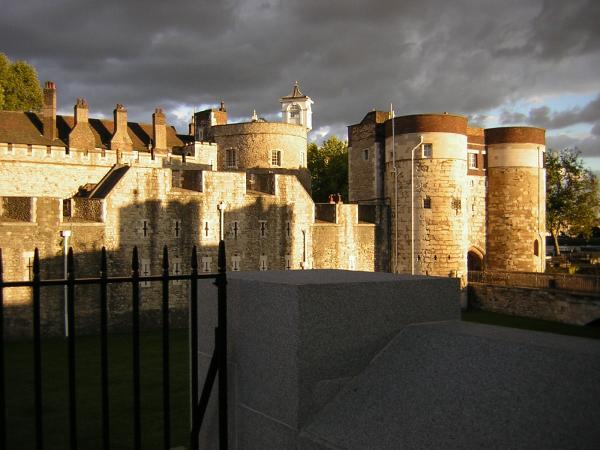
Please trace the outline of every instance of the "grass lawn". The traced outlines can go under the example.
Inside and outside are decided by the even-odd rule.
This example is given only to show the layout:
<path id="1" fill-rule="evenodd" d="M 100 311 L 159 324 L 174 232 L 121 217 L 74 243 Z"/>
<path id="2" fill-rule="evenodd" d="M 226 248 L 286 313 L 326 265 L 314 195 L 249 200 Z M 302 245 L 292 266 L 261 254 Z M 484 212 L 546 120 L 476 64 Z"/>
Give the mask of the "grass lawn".
<path id="1" fill-rule="evenodd" d="M 468 310 L 462 312 L 462 321 L 482 323 L 501 326 L 560 334 L 598 339 L 600 339 L 600 327 L 590 327 L 564 324 L 557 322 L 505 315 L 486 311 L 476 310 Z"/>
<path id="2" fill-rule="evenodd" d="M 6 344 L 7 389 L 8 449 L 34 449 L 35 437 L 34 419 L 33 350 L 32 342 L 10 342 Z M 67 339 L 54 338 L 42 340 L 44 432 L 45 449 L 68 449 L 69 424 L 68 397 Z M 101 449 L 100 344 L 99 336 L 87 336 L 77 338 L 77 412 L 79 449 Z M 126 449 L 133 447 L 132 380 L 131 335 L 111 335 L 109 339 L 110 425 L 111 449 Z M 162 447 L 163 432 L 162 421 L 162 342 L 160 332 L 141 334 L 142 447 L 150 450 Z M 172 330 L 171 335 L 171 399 L 172 447 L 187 445 L 189 424 L 189 384 L 188 337 L 187 330 Z"/>

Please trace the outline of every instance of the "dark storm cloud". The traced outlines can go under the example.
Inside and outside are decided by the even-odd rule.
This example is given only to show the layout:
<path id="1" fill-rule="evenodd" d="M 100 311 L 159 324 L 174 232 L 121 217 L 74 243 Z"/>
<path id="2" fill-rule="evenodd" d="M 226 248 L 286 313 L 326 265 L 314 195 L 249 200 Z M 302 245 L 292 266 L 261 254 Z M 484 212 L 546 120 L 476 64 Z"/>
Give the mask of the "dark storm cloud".
<path id="1" fill-rule="evenodd" d="M 397 114 L 443 111 L 465 114 L 485 120 L 484 112 L 520 98 L 574 90 L 597 91 L 600 70 L 599 13 L 596 1 L 567 2 L 532 0 L 460 0 L 453 2 L 426 0 L 320 0 L 136 1 L 30 0 L 5 4 L 0 19 L 0 49 L 13 59 L 26 59 L 37 67 L 41 79 L 55 79 L 59 88 L 59 107 L 68 111 L 77 97 L 86 97 L 93 112 L 109 115 L 117 102 L 126 104 L 133 119 L 148 121 L 154 106 L 162 105 L 169 113 L 169 120 L 183 132 L 184 119 L 178 123 L 175 113 L 179 105 L 198 106 L 225 100 L 233 117 L 249 117 L 254 109 L 263 117 L 278 112 L 278 98 L 290 92 L 293 81 L 300 80 L 302 89 L 315 100 L 313 125 L 341 131 L 344 125 L 358 122 L 372 108 L 387 109 L 392 101 Z M 555 114 L 548 110 L 545 120 L 559 121 Z M 536 113 L 544 120 L 543 109 Z"/>
<path id="2" fill-rule="evenodd" d="M 600 93 L 596 98 L 583 107 L 575 107 L 561 111 L 553 111 L 547 106 L 543 106 L 531 109 L 528 115 L 522 113 L 518 113 L 503 111 L 501 115 L 501 122 L 504 124 L 513 124 L 524 123 L 548 129 L 559 129 L 578 124 L 582 124 L 597 123 L 592 129 L 593 134 L 597 131 L 600 120 Z"/>
<path id="3" fill-rule="evenodd" d="M 579 151 L 583 157 L 588 158 L 588 165 L 594 165 L 595 169 L 596 170 L 600 168 L 600 136 L 594 135 L 583 138 L 579 138 L 564 134 L 554 135 L 547 136 L 546 148 L 553 150 L 561 150 L 565 148 L 570 148 Z"/>

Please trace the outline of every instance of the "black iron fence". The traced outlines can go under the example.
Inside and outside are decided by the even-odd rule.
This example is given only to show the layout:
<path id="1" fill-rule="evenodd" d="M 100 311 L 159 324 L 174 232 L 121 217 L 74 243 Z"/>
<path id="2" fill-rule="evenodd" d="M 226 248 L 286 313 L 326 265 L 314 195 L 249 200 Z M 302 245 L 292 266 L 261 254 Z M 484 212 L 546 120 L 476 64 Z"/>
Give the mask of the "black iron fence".
<path id="1" fill-rule="evenodd" d="M 574 292 L 591 293 L 600 295 L 600 277 L 596 276 L 561 274 L 552 274 L 528 272 L 474 271 L 468 271 L 468 283 L 478 283 L 496 285 L 545 289 L 554 289 Z"/>
<path id="2" fill-rule="evenodd" d="M 41 288 L 48 286 L 66 286 L 68 345 L 68 397 L 69 419 L 69 449 L 74 450 L 78 448 L 76 361 L 77 329 L 75 314 L 76 306 L 75 285 L 97 285 L 100 293 L 100 364 L 102 449 L 111 449 L 111 435 L 109 415 L 108 346 L 107 342 L 108 328 L 108 284 L 130 284 L 132 295 L 132 355 L 133 443 L 136 450 L 141 448 L 142 426 L 141 416 L 140 349 L 140 283 L 154 281 L 162 284 L 162 395 L 163 449 L 171 449 L 171 420 L 169 331 L 169 283 L 175 281 L 188 281 L 190 285 L 190 369 L 192 413 L 189 441 L 191 450 L 199 450 L 199 433 L 213 385 L 218 374 L 219 443 L 221 449 L 228 449 L 227 392 L 227 358 L 226 321 L 227 309 L 225 244 L 221 240 L 218 253 L 218 273 L 199 274 L 196 247 L 192 251 L 190 274 L 169 275 L 169 258 L 166 246 L 163 251 L 162 274 L 154 276 L 141 276 L 137 247 L 133 249 L 132 262 L 132 274 L 128 277 L 110 277 L 107 268 L 107 251 L 103 248 L 101 253 L 100 276 L 95 278 L 77 278 L 73 250 L 69 249 L 67 260 L 67 279 L 56 279 L 42 280 L 40 274 L 40 257 L 37 248 L 34 253 L 32 281 L 3 281 L 2 253 L 0 248 L 0 448 L 4 449 L 7 445 L 6 370 L 5 360 L 4 289 L 26 287 L 32 289 L 32 309 L 35 447 L 39 450 L 44 449 L 44 402 L 42 386 L 45 377 L 42 370 L 41 309 Z M 218 291 L 218 314 L 214 350 L 202 392 L 199 397 L 198 379 L 198 284 L 199 279 L 213 279 Z"/>

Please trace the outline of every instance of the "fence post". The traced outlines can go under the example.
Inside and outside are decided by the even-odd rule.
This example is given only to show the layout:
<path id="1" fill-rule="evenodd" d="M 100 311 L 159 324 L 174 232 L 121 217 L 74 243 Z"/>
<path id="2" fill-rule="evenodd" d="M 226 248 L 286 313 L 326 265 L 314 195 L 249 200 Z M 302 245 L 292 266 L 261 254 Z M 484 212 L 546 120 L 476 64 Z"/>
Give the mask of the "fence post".
<path id="1" fill-rule="evenodd" d="M 196 431 L 198 424 L 198 392 L 199 388 L 198 383 L 198 315 L 197 311 L 198 289 L 198 263 L 197 259 L 196 246 L 192 248 L 191 262 L 190 297 L 190 360 L 191 406 L 191 421 L 190 446 L 191 450 L 198 450 L 199 446 L 199 437 Z"/>
<path id="2" fill-rule="evenodd" d="M 71 450 L 76 450 L 77 446 L 77 422 L 76 399 L 76 381 L 75 328 L 75 316 L 74 312 L 75 292 L 75 270 L 73 249 L 69 247 L 67 259 L 67 305 L 68 327 L 68 361 L 69 395 L 69 411 L 70 433 L 70 446 Z"/>
<path id="3" fill-rule="evenodd" d="M 102 246 L 101 259 L 101 279 L 100 283 L 101 299 L 101 381 L 102 391 L 101 395 L 102 399 L 102 440 L 103 450 L 109 450 L 110 446 L 109 419 L 108 364 L 108 342 L 107 338 L 108 318 L 107 291 L 107 280 L 108 276 L 107 263 L 107 255 L 106 248 Z"/>
<path id="4" fill-rule="evenodd" d="M 5 368 L 4 345 L 4 320 L 3 281 L 3 270 L 2 251 L 0 248 L 0 448 L 6 448 L 6 406 L 5 395 L 6 391 L 5 386 Z"/>
<path id="5" fill-rule="evenodd" d="M 227 391 L 228 387 L 227 366 L 227 303 L 226 286 L 227 284 L 226 271 L 225 243 L 222 239 L 219 243 L 218 262 L 218 274 L 215 283 L 218 288 L 218 339 L 217 344 L 219 392 L 219 420 L 220 450 L 227 450 L 228 446 L 228 398 Z"/>
<path id="6" fill-rule="evenodd" d="M 169 343 L 169 273 L 168 250 L 166 244 L 163 248 L 162 281 L 162 337 L 163 369 L 163 437 L 165 450 L 170 450 L 170 392 Z"/>
<path id="7" fill-rule="evenodd" d="M 140 409 L 141 401 L 140 378 L 140 360 L 139 337 L 139 305 L 140 299 L 139 292 L 140 280 L 138 252 L 137 246 L 134 246 L 132 258 L 132 338 L 133 346 L 132 350 L 133 356 L 133 391 L 134 427 L 134 446 L 135 450 L 141 449 L 141 413 Z"/>
<path id="8" fill-rule="evenodd" d="M 34 348 L 34 379 L 35 385 L 34 389 L 35 395 L 35 418 L 36 440 L 36 449 L 43 450 L 43 410 L 42 387 L 41 345 L 41 331 L 40 302 L 40 264 L 39 251 L 36 247 L 34 251 L 33 272 L 33 282 L 32 286 L 33 290 L 33 326 Z"/>

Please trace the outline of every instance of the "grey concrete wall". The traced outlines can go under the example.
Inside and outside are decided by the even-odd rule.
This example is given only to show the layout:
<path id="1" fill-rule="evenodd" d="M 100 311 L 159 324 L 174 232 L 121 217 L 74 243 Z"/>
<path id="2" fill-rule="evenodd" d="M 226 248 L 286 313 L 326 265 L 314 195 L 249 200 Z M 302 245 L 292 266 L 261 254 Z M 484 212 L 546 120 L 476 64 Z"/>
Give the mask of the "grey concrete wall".
<path id="1" fill-rule="evenodd" d="M 271 449 L 296 448 L 298 431 L 351 379 L 362 371 L 399 331 L 409 324 L 458 319 L 460 315 L 458 279 L 402 276 L 392 274 L 326 270 L 300 271 L 241 272 L 229 274 L 228 318 L 230 393 L 231 449 Z M 212 352 L 216 307 L 215 289 L 207 283 L 200 291 L 207 294 L 200 306 L 200 357 L 203 363 L 200 377 L 203 381 Z M 202 448 L 216 448 L 216 411 L 214 403 L 201 437 Z"/>

